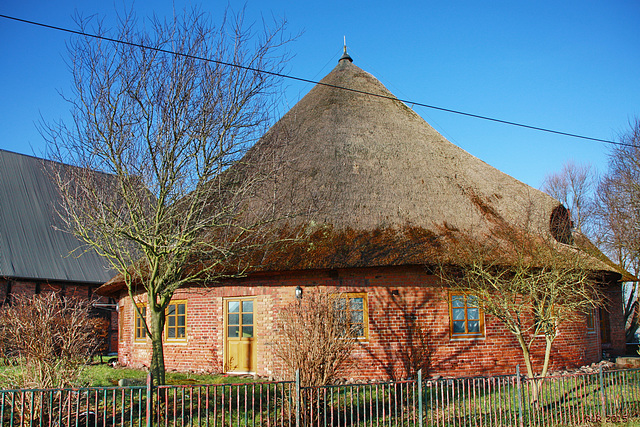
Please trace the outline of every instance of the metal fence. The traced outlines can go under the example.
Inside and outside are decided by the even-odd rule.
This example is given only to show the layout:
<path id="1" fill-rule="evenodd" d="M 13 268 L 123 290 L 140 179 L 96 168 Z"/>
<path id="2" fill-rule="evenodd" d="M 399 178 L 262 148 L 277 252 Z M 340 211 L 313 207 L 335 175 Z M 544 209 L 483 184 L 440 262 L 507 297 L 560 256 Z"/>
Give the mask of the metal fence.
<path id="1" fill-rule="evenodd" d="M 606 421 L 623 421 L 640 416 L 640 370 L 621 370 L 535 379 L 527 379 L 518 374 L 511 376 L 444 379 L 423 379 L 420 373 L 416 379 L 396 382 L 340 385 L 321 387 L 300 387 L 299 381 L 234 384 L 169 386 L 153 387 L 148 377 L 147 386 L 35 390 L 0 390 L 0 415 L 3 426 L 77 426 L 186 426 L 266 426 L 270 427 L 317 426 L 373 426 L 377 427 L 410 426 L 527 426 L 576 425 Z"/>

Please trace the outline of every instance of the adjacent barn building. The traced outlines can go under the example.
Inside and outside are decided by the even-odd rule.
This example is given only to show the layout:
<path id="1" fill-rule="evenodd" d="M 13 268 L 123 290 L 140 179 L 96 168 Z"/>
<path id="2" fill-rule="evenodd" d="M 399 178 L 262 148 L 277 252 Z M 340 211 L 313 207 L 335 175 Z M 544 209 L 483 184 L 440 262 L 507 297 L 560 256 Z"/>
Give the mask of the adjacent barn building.
<path id="1" fill-rule="evenodd" d="M 45 167 L 58 168 L 60 164 L 0 149 L 0 305 L 9 304 L 16 295 L 29 296 L 43 292 L 57 291 L 60 295 L 96 301 L 92 315 L 103 317 L 108 323 L 105 330 L 106 340 L 103 350 L 114 353 L 117 349 L 117 318 L 113 309 L 117 306 L 114 301 L 94 294 L 95 290 L 114 275 L 106 266 L 105 261 L 92 251 L 86 251 L 82 243 L 72 235 L 63 231 L 64 227 L 59 216 L 60 196 L 56 187 Z"/>
<path id="2" fill-rule="evenodd" d="M 346 298 L 359 339 L 350 367 L 345 368 L 344 377 L 385 379 L 406 377 L 420 367 L 432 374 L 459 376 L 514 373 L 516 364 L 522 364 L 519 345 L 497 320 L 485 315 L 469 300 L 443 286 L 432 267 L 451 258 L 452 245 L 443 244 L 447 235 L 479 240 L 493 233 L 497 224 L 515 229 L 525 227 L 558 240 L 558 245 L 574 246 L 574 240 L 589 245 L 582 236 L 565 236 L 556 223 L 569 221 L 568 213 L 555 199 L 497 170 L 449 142 L 406 105 L 399 101 L 372 75 L 355 66 L 346 52 L 332 71 L 270 129 L 249 153 L 247 159 L 270 154 L 288 167 L 264 191 L 280 194 L 278 209 L 288 213 L 305 206 L 310 214 L 290 218 L 287 226 L 302 226 L 308 232 L 306 243 L 268 256 L 243 278 L 202 286 L 183 287 L 176 292 L 167 313 L 165 356 L 167 369 L 245 373 L 279 377 L 283 370 L 273 351 L 278 339 L 274 325 L 280 308 L 295 301 L 297 287 L 303 294 L 316 287 Z M 625 273 L 603 257 L 591 259 L 593 271 L 599 276 L 610 306 L 595 313 L 586 313 L 573 323 L 560 325 L 552 356 L 554 368 L 598 362 L 604 353 L 622 353 L 625 347 L 619 282 Z M 120 333 L 119 360 L 126 365 L 148 365 L 152 348 L 121 281 L 107 282 L 99 292 L 118 298 Z M 536 363 L 541 362 L 544 340 L 533 351 Z M 145 294 L 138 294 L 136 304 L 145 307 Z"/>

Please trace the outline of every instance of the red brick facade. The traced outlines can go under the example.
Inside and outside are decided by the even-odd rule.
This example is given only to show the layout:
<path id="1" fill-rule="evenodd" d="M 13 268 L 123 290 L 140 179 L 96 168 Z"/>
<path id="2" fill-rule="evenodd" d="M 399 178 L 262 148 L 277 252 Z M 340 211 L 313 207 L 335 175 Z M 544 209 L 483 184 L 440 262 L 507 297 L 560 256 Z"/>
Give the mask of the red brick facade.
<path id="1" fill-rule="evenodd" d="M 0 305 L 9 302 L 10 298 L 14 296 L 29 296 L 41 293 L 53 292 L 57 292 L 64 296 L 71 297 L 83 300 L 95 300 L 101 303 L 108 303 L 109 299 L 105 297 L 99 297 L 93 292 L 100 286 L 80 283 L 74 283 L 54 281 L 14 279 L 0 279 Z M 118 348 L 118 321 L 117 314 L 112 311 L 104 309 L 94 309 L 94 315 L 107 319 L 109 322 L 107 333 L 107 341 L 104 348 L 107 353 L 117 352 Z"/>
<path id="2" fill-rule="evenodd" d="M 222 372 L 224 355 L 223 302 L 226 297 L 255 296 L 257 363 L 257 374 L 277 378 L 282 374 L 278 360 L 273 355 L 272 346 L 276 343 L 275 322 L 279 308 L 294 301 L 295 288 L 323 287 L 332 292 L 363 292 L 367 293 L 369 338 L 360 342 L 352 358 L 353 364 L 343 372 L 345 377 L 367 379 L 404 378 L 420 367 L 431 375 L 469 376 L 513 373 L 517 364 L 524 368 L 521 352 L 515 338 L 495 319 L 485 316 L 485 337 L 474 339 L 452 339 L 450 333 L 448 291 L 438 285 L 437 278 L 420 267 L 386 267 L 380 268 L 304 272 L 266 276 L 255 276 L 210 287 L 178 289 L 172 300 L 187 300 L 187 337 L 185 341 L 165 342 L 165 361 L 167 370 Z M 600 361 L 602 350 L 597 315 L 594 331 L 588 331 L 586 319 L 561 326 L 552 351 L 553 369 L 572 367 Z M 135 366 L 148 365 L 151 352 L 149 340 L 134 342 L 134 308 L 128 297 L 123 295 L 118 304 L 121 326 L 119 358 L 122 364 Z M 610 353 L 624 352 L 624 335 L 621 310 L 610 310 L 611 339 Z M 534 363 L 540 367 L 544 350 L 544 337 L 533 348 Z M 613 307 L 620 307 L 620 293 L 609 292 Z"/>

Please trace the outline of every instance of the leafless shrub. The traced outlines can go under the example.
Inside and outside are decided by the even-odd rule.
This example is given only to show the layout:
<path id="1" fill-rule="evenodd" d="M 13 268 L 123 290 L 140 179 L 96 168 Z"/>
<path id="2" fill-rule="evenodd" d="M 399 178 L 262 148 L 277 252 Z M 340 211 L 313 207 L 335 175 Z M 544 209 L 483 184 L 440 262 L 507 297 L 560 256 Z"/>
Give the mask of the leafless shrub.
<path id="1" fill-rule="evenodd" d="M 350 329 L 349 314 L 347 308 L 344 304 L 340 304 L 340 294 L 334 295 L 322 290 L 313 290 L 305 293 L 303 298 L 292 303 L 281 311 L 276 321 L 279 335 L 275 353 L 282 361 L 290 379 L 298 369 L 300 373 L 300 382 L 303 387 L 312 386 L 323 386 L 331 383 L 337 378 L 340 368 L 344 367 L 356 343 L 355 333 Z"/>
<path id="2" fill-rule="evenodd" d="M 13 387 L 32 388 L 57 388 L 75 385 L 82 367 L 97 345 L 97 329 L 100 325 L 88 316 L 89 303 L 60 296 L 56 293 L 34 295 L 30 297 L 16 296 L 12 305 L 4 307 L 0 312 L 0 339 L 11 357 L 16 358 L 21 362 L 21 368 L 11 380 Z"/>

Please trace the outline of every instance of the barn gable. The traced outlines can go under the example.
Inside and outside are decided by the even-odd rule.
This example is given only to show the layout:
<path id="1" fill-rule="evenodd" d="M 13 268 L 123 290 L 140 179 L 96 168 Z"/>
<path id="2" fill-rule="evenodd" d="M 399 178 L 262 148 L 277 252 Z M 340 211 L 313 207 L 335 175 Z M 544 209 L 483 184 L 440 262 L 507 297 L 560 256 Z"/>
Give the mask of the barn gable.
<path id="1" fill-rule="evenodd" d="M 45 169 L 45 164 L 56 168 L 56 163 L 16 153 L 0 150 L 0 277 L 77 282 L 93 284 L 103 283 L 111 278 L 114 273 L 107 268 L 107 263 L 95 252 L 78 250 L 83 244 L 70 233 L 64 231 L 64 226 L 59 216 L 60 197 L 57 187 Z"/>
<path id="2" fill-rule="evenodd" d="M 97 299 L 93 291 L 115 274 L 108 268 L 108 263 L 95 252 L 84 247 L 81 241 L 66 231 L 58 212 L 61 202 L 57 187 L 49 174 L 53 170 L 48 168 L 61 168 L 62 164 L 0 149 L 0 306 L 11 301 L 14 295 L 30 296 L 42 292 L 56 291 L 65 296 L 83 299 Z M 108 308 L 115 308 L 113 302 L 102 297 L 99 308 L 94 309 L 92 313 L 109 321 L 105 350 L 116 351 L 116 318 Z"/>

